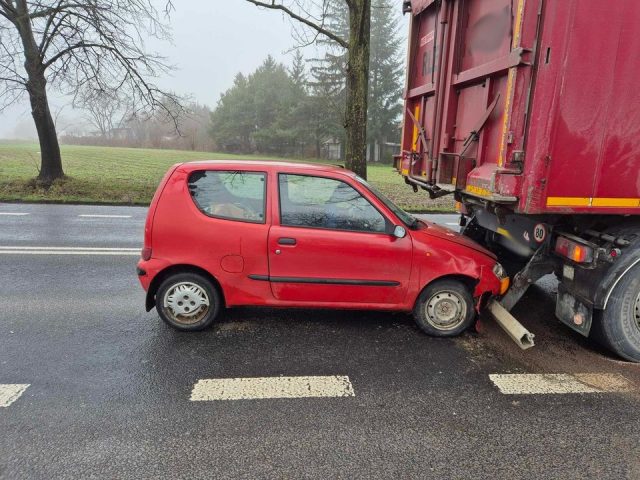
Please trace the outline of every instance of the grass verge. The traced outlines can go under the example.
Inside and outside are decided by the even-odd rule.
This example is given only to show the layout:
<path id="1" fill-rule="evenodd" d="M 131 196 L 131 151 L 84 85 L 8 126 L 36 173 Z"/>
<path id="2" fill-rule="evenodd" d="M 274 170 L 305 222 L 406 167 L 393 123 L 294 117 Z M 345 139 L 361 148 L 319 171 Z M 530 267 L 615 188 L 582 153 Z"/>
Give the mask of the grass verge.
<path id="1" fill-rule="evenodd" d="M 282 160 L 272 157 L 169 150 L 78 146 L 62 146 L 63 164 L 67 177 L 57 181 L 48 189 L 42 188 L 34 180 L 38 173 L 39 159 L 39 147 L 36 143 L 20 142 L 0 142 L 0 201 L 21 202 L 84 203 L 128 205 L 148 205 L 159 182 L 169 166 L 178 162 L 199 160 L 248 159 Z M 401 207 L 411 212 L 453 212 L 453 200 L 447 197 L 430 201 L 425 192 L 415 193 L 389 165 L 373 165 L 368 166 L 368 180 Z"/>

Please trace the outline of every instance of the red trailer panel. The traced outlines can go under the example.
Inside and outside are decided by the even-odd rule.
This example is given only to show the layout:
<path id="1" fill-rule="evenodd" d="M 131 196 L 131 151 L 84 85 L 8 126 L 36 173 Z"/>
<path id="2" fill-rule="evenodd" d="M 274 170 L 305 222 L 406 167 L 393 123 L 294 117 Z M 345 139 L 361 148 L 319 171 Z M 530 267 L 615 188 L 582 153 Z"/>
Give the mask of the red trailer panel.
<path id="1" fill-rule="evenodd" d="M 396 167 L 415 190 L 427 190 L 431 197 L 453 194 L 461 206 L 464 233 L 493 250 L 513 275 L 512 287 L 501 302 L 509 310 L 538 278 L 553 271 L 560 280 L 555 314 L 560 320 L 585 336 L 593 333 L 621 357 L 640 362 L 640 54 L 640 0 L 412 0 L 403 2 L 405 12 L 411 13 L 401 157 L 396 160 Z"/>
<path id="2" fill-rule="evenodd" d="M 411 2 L 411 20 L 401 172 L 409 182 L 440 194 L 451 191 L 504 205 L 518 213 L 640 213 L 640 148 L 636 147 L 640 132 L 640 55 L 640 37 L 635 30 L 640 21 L 640 1 L 620 0 L 605 3 L 598 0 L 424 0 Z"/>

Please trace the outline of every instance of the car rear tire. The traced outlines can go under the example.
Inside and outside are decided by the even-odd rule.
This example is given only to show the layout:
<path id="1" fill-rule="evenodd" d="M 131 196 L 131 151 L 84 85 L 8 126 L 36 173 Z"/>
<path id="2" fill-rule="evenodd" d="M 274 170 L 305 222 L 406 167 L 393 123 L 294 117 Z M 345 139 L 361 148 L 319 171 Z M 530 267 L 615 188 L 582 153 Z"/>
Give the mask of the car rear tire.
<path id="1" fill-rule="evenodd" d="M 640 362 L 640 266 L 636 266 L 627 273 L 614 288 L 608 301 L 606 309 L 595 315 L 592 331 L 593 335 L 598 342 L 624 359 L 635 362 Z"/>
<path id="2" fill-rule="evenodd" d="M 416 322 L 421 329 L 429 335 L 439 337 L 450 337 L 459 335 L 471 326 L 476 315 L 472 295 L 467 286 L 457 280 L 441 280 L 433 283 L 423 290 L 416 302 L 413 313 Z"/>
<path id="3" fill-rule="evenodd" d="M 221 298 L 215 286 L 204 276 L 194 273 L 179 273 L 171 276 L 164 280 L 159 287 L 155 297 L 156 309 L 161 319 L 173 328 L 183 331 L 195 331 L 207 328 L 214 322 L 220 310 Z"/>

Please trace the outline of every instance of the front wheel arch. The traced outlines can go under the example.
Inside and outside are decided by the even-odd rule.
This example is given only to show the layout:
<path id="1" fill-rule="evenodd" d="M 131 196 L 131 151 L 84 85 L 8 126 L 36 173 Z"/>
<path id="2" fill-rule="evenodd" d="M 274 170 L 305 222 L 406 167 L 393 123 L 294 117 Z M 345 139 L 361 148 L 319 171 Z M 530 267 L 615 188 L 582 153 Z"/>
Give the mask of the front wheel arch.
<path id="1" fill-rule="evenodd" d="M 206 270 L 196 266 L 187 264 L 179 264 L 167 267 L 158 273 L 151 282 L 146 295 L 145 307 L 147 312 L 151 311 L 155 306 L 155 298 L 158 288 L 166 278 L 173 275 L 183 273 L 193 273 L 201 275 L 210 281 L 217 290 L 221 300 L 221 307 L 225 308 L 226 304 L 224 293 L 218 280 L 210 273 Z"/>
<path id="2" fill-rule="evenodd" d="M 476 287 L 479 283 L 479 279 L 469 276 L 461 274 L 450 274 L 437 277 L 432 279 L 426 284 L 422 287 L 416 296 L 413 303 L 413 308 L 414 308 L 419 299 L 422 292 L 436 282 L 450 280 L 458 281 L 464 284 L 470 291 L 472 295 L 474 294 Z"/>

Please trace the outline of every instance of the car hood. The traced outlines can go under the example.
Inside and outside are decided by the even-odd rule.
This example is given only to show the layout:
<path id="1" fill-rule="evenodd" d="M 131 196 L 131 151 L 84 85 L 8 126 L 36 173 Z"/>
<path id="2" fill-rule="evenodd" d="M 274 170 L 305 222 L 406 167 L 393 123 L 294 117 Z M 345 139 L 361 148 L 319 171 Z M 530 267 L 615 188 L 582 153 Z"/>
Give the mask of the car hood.
<path id="1" fill-rule="evenodd" d="M 445 227 L 439 225 L 435 223 L 420 219 L 419 222 L 419 229 L 415 233 L 429 237 L 430 236 L 435 237 L 461 245 L 483 254 L 495 260 L 497 259 L 496 255 L 468 237 Z"/>

